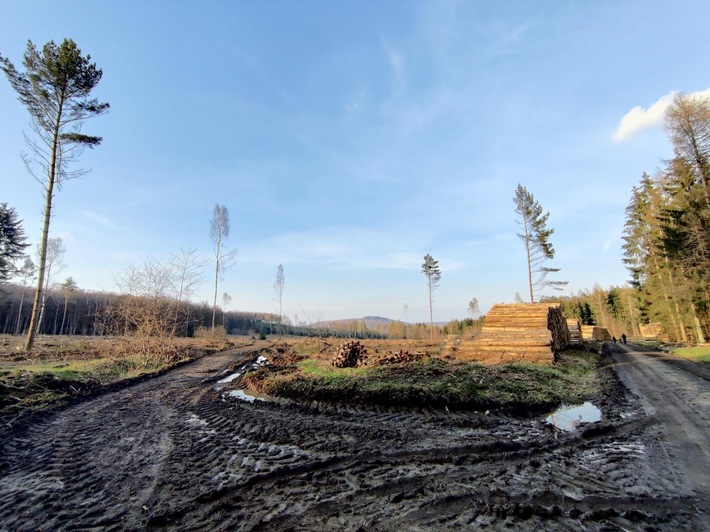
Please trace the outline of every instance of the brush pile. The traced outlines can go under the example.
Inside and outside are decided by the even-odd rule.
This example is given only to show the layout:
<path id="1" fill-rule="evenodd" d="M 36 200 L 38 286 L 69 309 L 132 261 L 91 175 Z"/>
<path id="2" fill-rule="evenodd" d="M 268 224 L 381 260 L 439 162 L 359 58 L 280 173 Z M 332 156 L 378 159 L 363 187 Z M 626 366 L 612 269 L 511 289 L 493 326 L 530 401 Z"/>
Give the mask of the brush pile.
<path id="1" fill-rule="evenodd" d="M 339 347 L 337 352 L 331 363 L 334 366 L 340 368 L 361 367 L 367 365 L 367 350 L 365 346 L 358 341 L 349 341 Z"/>
<path id="2" fill-rule="evenodd" d="M 373 364 L 380 365 L 386 365 L 410 363 L 413 362 L 418 361 L 422 358 L 422 354 L 418 353 L 410 353 L 401 349 L 398 351 L 391 351 L 389 355 L 384 356 L 375 360 Z"/>

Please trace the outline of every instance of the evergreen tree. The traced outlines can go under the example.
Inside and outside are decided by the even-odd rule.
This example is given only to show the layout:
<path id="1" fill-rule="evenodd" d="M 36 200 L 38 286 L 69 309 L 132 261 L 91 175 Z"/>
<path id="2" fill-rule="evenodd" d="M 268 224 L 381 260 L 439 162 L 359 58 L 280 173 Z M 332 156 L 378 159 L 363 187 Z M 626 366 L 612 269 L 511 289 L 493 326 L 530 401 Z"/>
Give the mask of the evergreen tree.
<path id="1" fill-rule="evenodd" d="M 0 283 L 7 281 L 17 271 L 13 261 L 23 257 L 25 248 L 30 244 L 25 243 L 26 237 L 22 225 L 22 221 L 18 219 L 17 214 L 14 208 L 9 207 L 7 203 L 0 203 Z"/>
<path id="2" fill-rule="evenodd" d="M 85 120 L 108 111 L 109 105 L 89 98 L 90 93 L 98 85 L 103 72 L 90 62 L 90 55 L 83 57 L 81 51 L 71 39 L 65 39 L 59 46 L 50 41 L 39 51 L 32 42 L 28 42 L 23 62 L 26 72 L 19 72 L 8 59 L 0 55 L 0 67 L 6 75 L 12 87 L 18 94 L 20 102 L 25 105 L 31 116 L 31 126 L 35 134 L 33 138 L 26 136 L 28 147 L 34 156 L 23 156 L 30 173 L 44 186 L 45 194 L 44 219 L 39 254 L 38 279 L 30 325 L 25 346 L 26 352 L 32 349 L 41 304 L 45 273 L 46 252 L 54 195 L 64 181 L 85 174 L 82 170 L 69 171 L 68 165 L 77 159 L 85 147 L 91 148 L 100 144 L 102 138 L 81 133 L 81 124 Z M 40 169 L 39 175 L 32 169 L 36 163 Z"/>
<path id="3" fill-rule="evenodd" d="M 424 261 L 421 272 L 424 273 L 427 279 L 429 299 L 430 319 L 430 336 L 432 340 L 434 336 L 433 319 L 433 303 L 432 294 L 435 289 L 438 288 L 441 276 L 441 272 L 438 265 L 438 261 L 434 260 L 430 253 L 424 256 Z"/>
<path id="4" fill-rule="evenodd" d="M 549 216 L 549 212 L 544 214 L 540 205 L 526 188 L 519 184 L 516 190 L 514 201 L 516 207 L 515 211 L 519 217 L 517 222 L 523 230 L 518 235 L 524 243 L 527 261 L 530 302 L 534 303 L 536 294 L 547 286 L 560 291 L 567 285 L 567 281 L 554 281 L 547 279 L 548 274 L 558 272 L 560 268 L 552 268 L 543 265 L 554 257 L 555 251 L 549 239 L 554 232 L 554 229 L 547 229 L 547 223 Z"/>
<path id="5" fill-rule="evenodd" d="M 638 187 L 633 187 L 631 198 L 626 210 L 626 220 L 623 239 L 624 262 L 632 275 L 631 285 L 636 289 L 636 298 L 639 309 L 646 308 L 645 314 L 649 320 L 661 322 L 675 339 L 685 341 L 685 331 L 680 301 L 675 287 L 676 283 L 675 276 L 665 250 L 662 224 L 661 220 L 665 211 L 666 199 L 662 189 L 654 179 L 644 172 Z"/>

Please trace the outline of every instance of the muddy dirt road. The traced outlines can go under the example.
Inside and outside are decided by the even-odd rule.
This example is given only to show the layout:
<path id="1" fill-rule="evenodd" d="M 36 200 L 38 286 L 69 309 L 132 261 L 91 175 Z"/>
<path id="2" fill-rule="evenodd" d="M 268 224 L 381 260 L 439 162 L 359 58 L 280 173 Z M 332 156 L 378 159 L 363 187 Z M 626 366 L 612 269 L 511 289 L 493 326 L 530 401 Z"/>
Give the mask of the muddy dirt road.
<path id="1" fill-rule="evenodd" d="M 639 347 L 625 345 L 617 347 L 626 352 L 616 354 L 617 372 L 626 386 L 641 399 L 641 403 L 646 414 L 655 421 L 660 432 L 657 445 L 670 462 L 677 466 L 673 473 L 683 478 L 687 484 L 687 488 L 698 495 L 698 504 L 702 507 L 710 522 L 710 369 L 665 353 L 645 352 Z"/>
<path id="2" fill-rule="evenodd" d="M 706 469 L 686 468 L 684 452 L 691 464 L 703 457 L 708 464 L 707 381 L 650 357 L 632 352 L 616 354 L 619 374 L 633 393 L 626 391 L 613 370 L 606 371 L 607 394 L 597 400 L 603 419 L 572 432 L 554 431 L 540 419 L 518 419 L 488 414 L 428 410 L 362 409 L 356 407 L 245 402 L 226 395 L 230 383 L 218 383 L 240 364 L 256 358 L 255 348 L 212 355 L 158 377 L 86 401 L 20 427 L 0 432 L 0 530 L 114 529 L 295 530 L 437 530 L 462 527 L 521 528 L 536 530 L 622 529 L 627 530 L 708 528 Z M 684 435 L 672 422 L 682 416 L 680 426 L 688 430 Z M 647 384 L 656 374 L 660 380 L 655 385 Z"/>

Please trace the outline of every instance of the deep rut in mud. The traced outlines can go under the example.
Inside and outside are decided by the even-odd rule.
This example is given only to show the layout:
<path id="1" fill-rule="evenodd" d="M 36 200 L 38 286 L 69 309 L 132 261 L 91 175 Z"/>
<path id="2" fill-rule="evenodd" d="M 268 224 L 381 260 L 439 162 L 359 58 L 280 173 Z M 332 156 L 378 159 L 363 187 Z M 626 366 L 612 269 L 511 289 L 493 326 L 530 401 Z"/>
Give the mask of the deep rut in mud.
<path id="1" fill-rule="evenodd" d="M 106 529 L 293 529 L 434 530 L 464 526 L 521 527 L 544 530 L 682 528 L 702 528 L 706 522 L 697 509 L 697 497 L 657 443 L 663 435 L 636 398 L 627 395 L 613 372 L 607 372 L 608 393 L 602 401 L 603 420 L 570 433 L 555 432 L 544 422 L 477 413 L 255 402 L 249 403 L 226 397 L 216 383 L 228 370 L 256 355 L 249 351 L 215 354 L 159 377 L 95 398 L 2 435 L 0 470 L 0 528 L 9 530 Z"/>

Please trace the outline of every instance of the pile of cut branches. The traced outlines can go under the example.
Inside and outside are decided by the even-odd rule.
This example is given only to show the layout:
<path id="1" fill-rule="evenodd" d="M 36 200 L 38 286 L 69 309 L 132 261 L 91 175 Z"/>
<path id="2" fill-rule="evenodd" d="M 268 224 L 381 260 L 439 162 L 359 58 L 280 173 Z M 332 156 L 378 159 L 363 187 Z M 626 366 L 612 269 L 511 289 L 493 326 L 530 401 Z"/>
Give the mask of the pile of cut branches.
<path id="1" fill-rule="evenodd" d="M 350 341 L 341 345 L 331 363 L 334 367 L 343 368 L 361 367 L 367 365 L 367 350 L 365 346 L 358 341 Z"/>
<path id="2" fill-rule="evenodd" d="M 377 359 L 372 362 L 376 365 L 386 365 L 410 363 L 421 360 L 423 355 L 420 353 L 412 353 L 401 349 L 398 351 L 390 351 L 388 355 L 382 357 Z"/>

